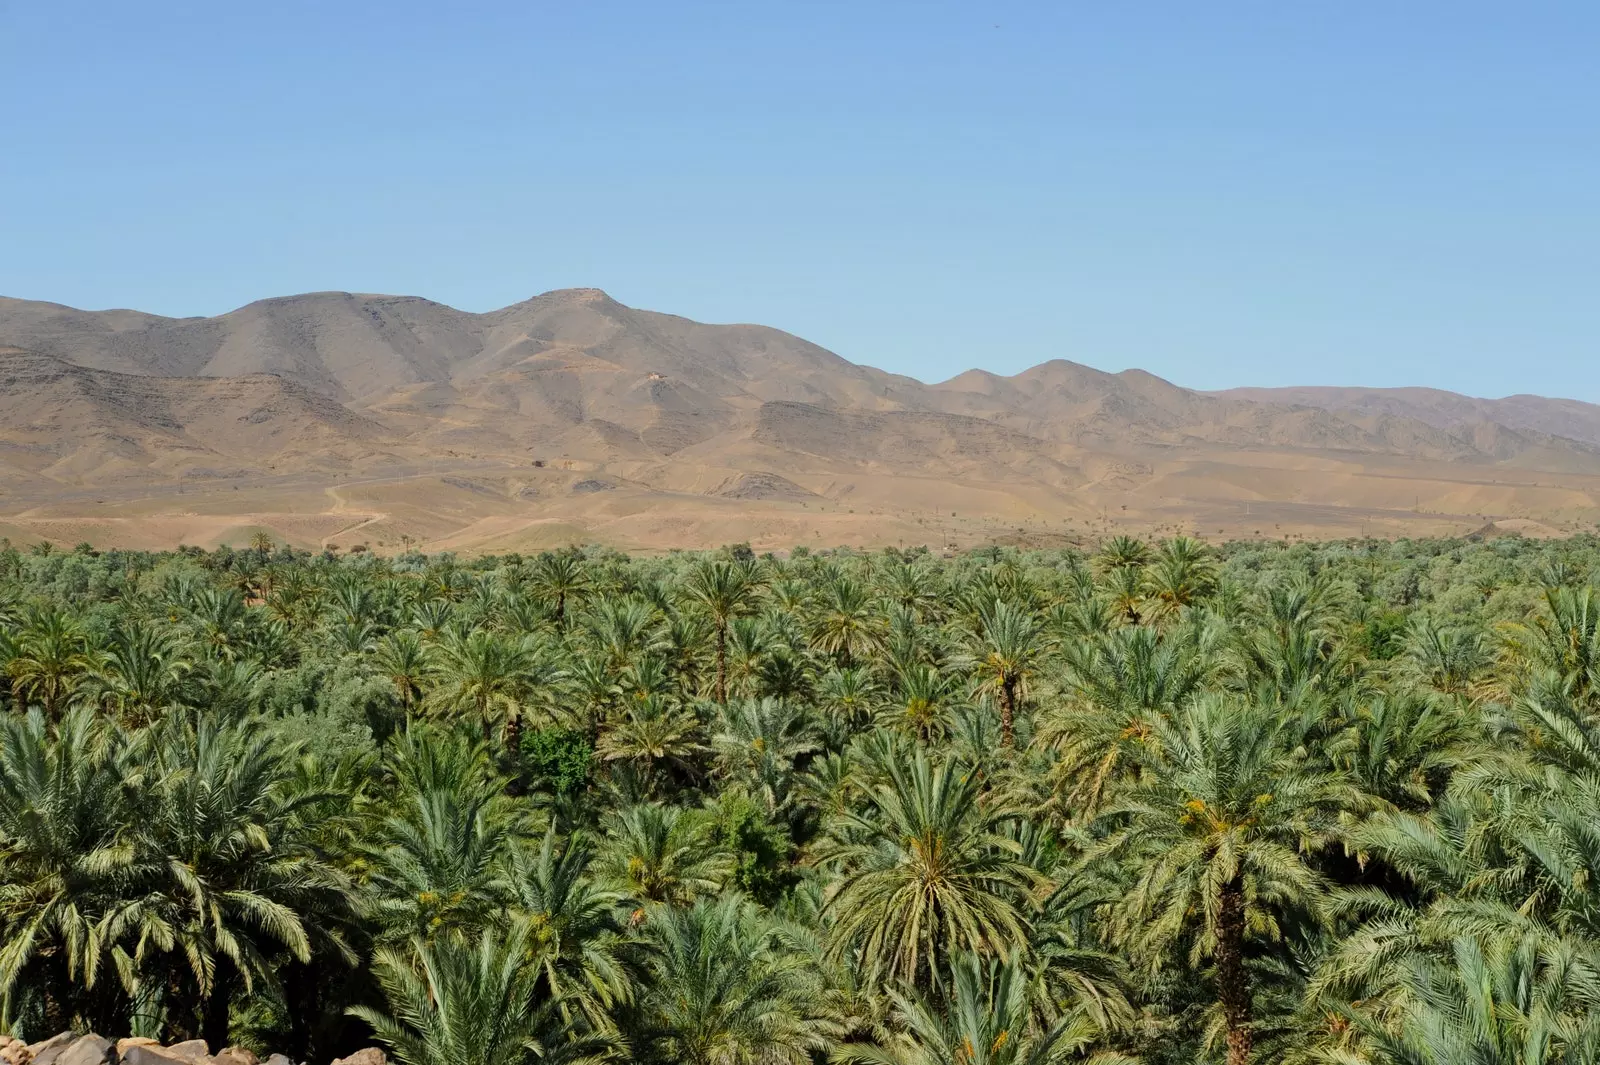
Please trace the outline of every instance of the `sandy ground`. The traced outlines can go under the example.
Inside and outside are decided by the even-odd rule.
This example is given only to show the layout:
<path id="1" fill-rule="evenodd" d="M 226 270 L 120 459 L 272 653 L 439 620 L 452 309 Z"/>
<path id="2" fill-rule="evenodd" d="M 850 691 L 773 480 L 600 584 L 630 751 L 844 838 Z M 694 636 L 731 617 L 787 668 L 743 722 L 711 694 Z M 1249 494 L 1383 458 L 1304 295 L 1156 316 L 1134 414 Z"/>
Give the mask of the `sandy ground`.
<path id="1" fill-rule="evenodd" d="M 786 474 L 815 497 L 804 499 L 737 499 L 659 487 L 663 484 L 724 484 L 726 472 L 650 477 L 650 471 L 631 467 L 626 478 L 601 468 L 541 470 L 484 462 L 379 471 L 349 479 L 324 475 L 266 476 L 172 485 L 6 493 L 0 497 L 0 534 L 12 541 L 148 548 L 246 543 L 258 531 L 305 548 L 365 546 L 380 551 L 526 552 L 573 543 L 602 543 L 633 551 L 693 549 L 746 540 L 760 550 L 834 546 L 964 548 L 986 543 L 1049 545 L 1092 542 L 1118 531 L 1157 536 L 1181 532 L 1216 540 L 1464 535 L 1491 524 L 1528 535 L 1560 535 L 1595 527 L 1600 518 L 1600 477 L 1439 463 L 1355 461 L 1310 454 L 1217 452 L 1147 463 L 1132 475 L 1116 472 L 1088 486 L 1066 489 L 1021 479 L 1013 483 L 967 482 L 866 471 Z"/>

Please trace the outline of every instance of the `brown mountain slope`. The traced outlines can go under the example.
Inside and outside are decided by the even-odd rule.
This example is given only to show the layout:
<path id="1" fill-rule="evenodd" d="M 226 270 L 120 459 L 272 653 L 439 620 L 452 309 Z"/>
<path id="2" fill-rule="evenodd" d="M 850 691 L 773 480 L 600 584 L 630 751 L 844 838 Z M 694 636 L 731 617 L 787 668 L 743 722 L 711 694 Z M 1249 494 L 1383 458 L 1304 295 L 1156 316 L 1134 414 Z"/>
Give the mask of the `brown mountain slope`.
<path id="1" fill-rule="evenodd" d="M 263 300 L 214 318 L 171 319 L 128 311 L 87 312 L 45 303 L 0 298 L 0 337 L 7 343 L 82 366 L 151 375 L 225 377 L 270 372 L 344 401 L 364 402 L 412 384 L 473 380 L 512 368 L 529 359 L 588 356 L 638 374 L 668 374 L 722 397 L 861 404 L 899 382 L 921 388 L 916 383 L 851 363 L 826 350 L 777 330 L 751 325 L 707 326 L 674 316 L 627 308 L 593 288 L 551 292 L 488 314 L 472 314 L 418 298 L 326 292 Z"/>
<path id="2" fill-rule="evenodd" d="M 219 379 L 149 377 L 74 366 L 45 355 L 9 348 L 0 350 L 0 451 L 11 464 L 43 478 L 68 484 L 226 476 L 278 463 L 296 469 L 344 470 L 379 457 L 390 434 L 384 427 L 321 395 L 268 374 Z"/>
<path id="3" fill-rule="evenodd" d="M 1057 359 L 1008 378 L 977 370 L 933 386 L 860 365 L 784 332 L 755 325 L 710 325 L 624 306 L 596 289 L 566 289 L 481 315 L 410 297 L 325 293 L 264 300 L 214 318 L 170 319 L 128 311 L 89 312 L 48 304 L 0 299 L 0 346 L 0 384 L 0 527 L 64 539 L 219 540 L 259 526 L 312 545 L 353 533 L 382 545 L 408 538 L 449 548 L 519 547 L 590 538 L 637 546 L 687 546 L 733 538 L 765 543 L 932 542 L 1083 536 L 1118 525 L 1189 528 L 1209 535 L 1477 529 L 1491 520 L 1529 520 L 1561 528 L 1600 517 L 1600 428 L 1587 431 L 1588 405 L 1524 397 L 1486 402 L 1448 394 L 1196 393 L 1137 370 L 1112 374 Z"/>
<path id="4" fill-rule="evenodd" d="M 1486 422 L 1545 436 L 1562 437 L 1600 446 L 1600 406 L 1569 399 L 1517 395 L 1496 399 L 1482 399 L 1431 388 L 1360 388 L 1307 386 L 1282 388 L 1237 388 L 1208 395 L 1275 405 L 1295 405 L 1328 410 L 1404 417 L 1445 429 Z"/>

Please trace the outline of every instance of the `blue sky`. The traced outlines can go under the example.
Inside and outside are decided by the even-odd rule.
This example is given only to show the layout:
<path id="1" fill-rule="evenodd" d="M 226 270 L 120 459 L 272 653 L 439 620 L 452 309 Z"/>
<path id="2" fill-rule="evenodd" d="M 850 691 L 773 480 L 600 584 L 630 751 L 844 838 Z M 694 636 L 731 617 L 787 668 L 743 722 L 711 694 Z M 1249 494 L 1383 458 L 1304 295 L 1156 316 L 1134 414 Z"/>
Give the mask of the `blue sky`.
<path id="1" fill-rule="evenodd" d="M 319 289 L 403 292 L 483 311 L 556 287 L 602 286 L 623 302 L 711 321 L 755 321 L 791 330 L 855 360 L 935 381 L 975 365 L 1006 374 L 1057 356 L 1112 370 L 1138 366 L 1194 388 L 1308 383 L 1441 386 L 1488 396 L 1524 391 L 1600 399 L 1600 4 L 1410 0 L 1403 3 L 699 3 L 464 2 L 82 3 L 71 0 L 0 0 L 0 293 L 94 308 L 129 306 L 172 315 L 215 314 L 264 296 Z"/>

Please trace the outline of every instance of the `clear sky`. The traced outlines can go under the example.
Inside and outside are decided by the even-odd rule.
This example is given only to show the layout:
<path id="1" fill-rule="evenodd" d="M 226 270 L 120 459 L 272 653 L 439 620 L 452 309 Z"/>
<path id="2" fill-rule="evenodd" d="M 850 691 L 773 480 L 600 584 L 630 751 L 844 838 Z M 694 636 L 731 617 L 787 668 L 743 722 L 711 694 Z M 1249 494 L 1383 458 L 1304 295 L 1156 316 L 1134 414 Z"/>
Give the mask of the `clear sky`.
<path id="1" fill-rule="evenodd" d="M 94 308 L 126 306 L 172 315 L 215 314 L 261 297 L 323 288 L 408 293 L 484 311 L 554 287 L 601 286 L 626 303 L 712 321 L 756 321 L 793 331 L 853 359 L 934 381 L 975 365 L 1006 374 L 1057 356 L 1112 370 L 1138 366 L 1194 388 L 1312 383 L 1442 386 L 1485 396 L 1527 391 L 1600 400 L 1600 3 L 1168 1 L 1164 3 L 606 2 L 83 2 L 0 0 L 0 293 Z"/>

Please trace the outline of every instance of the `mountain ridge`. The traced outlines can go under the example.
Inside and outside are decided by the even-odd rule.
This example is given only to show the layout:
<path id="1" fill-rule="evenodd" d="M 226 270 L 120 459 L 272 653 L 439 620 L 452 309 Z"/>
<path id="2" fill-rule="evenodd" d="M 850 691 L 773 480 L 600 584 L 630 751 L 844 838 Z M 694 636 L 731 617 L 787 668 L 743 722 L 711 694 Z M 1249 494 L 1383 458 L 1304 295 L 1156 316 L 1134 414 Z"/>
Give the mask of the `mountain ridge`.
<path id="1" fill-rule="evenodd" d="M 1109 372 L 1060 358 L 1005 376 L 977 368 L 932 384 L 860 364 L 787 332 L 750 323 L 710 324 L 621 304 L 599 288 L 556 289 L 486 313 L 466 312 L 420 297 L 326 291 L 259 300 L 215 317 L 169 318 L 132 310 L 85 311 L 58 304 L 0 298 L 0 497 L 47 510 L 78 490 L 144 484 L 154 494 L 222 471 L 216 491 L 237 492 L 244 476 L 300 478 L 338 514 L 341 481 L 444 477 L 447 467 L 501 469 L 506 512 L 494 529 L 550 521 L 570 530 L 688 509 L 698 536 L 770 512 L 781 527 L 823 533 L 813 513 L 844 513 L 836 524 L 903 539 L 946 510 L 994 533 L 1015 518 L 1083 529 L 1093 513 L 1143 515 L 1139 520 L 1254 529 L 1255 507 L 1273 506 L 1309 528 L 1367 526 L 1359 511 L 1385 512 L 1398 527 L 1447 513 L 1483 525 L 1482 515 L 1575 521 L 1600 507 L 1600 406 L 1534 396 L 1487 400 L 1431 389 L 1187 389 L 1140 369 Z M 1396 505 L 1395 481 L 1416 481 L 1409 511 Z M 616 491 L 571 491 L 583 472 Z M 458 506 L 475 514 L 487 505 L 481 491 Z M 439 481 L 441 499 L 461 489 Z"/>

